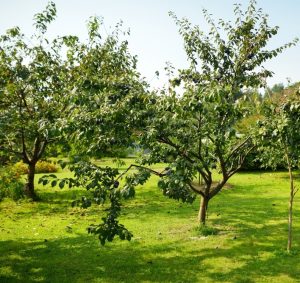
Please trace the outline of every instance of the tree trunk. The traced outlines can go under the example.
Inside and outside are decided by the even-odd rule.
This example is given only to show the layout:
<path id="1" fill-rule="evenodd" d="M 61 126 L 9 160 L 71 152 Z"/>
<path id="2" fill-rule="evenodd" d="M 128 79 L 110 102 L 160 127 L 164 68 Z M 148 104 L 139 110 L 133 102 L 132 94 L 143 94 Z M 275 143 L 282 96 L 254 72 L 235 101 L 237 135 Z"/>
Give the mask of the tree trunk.
<path id="1" fill-rule="evenodd" d="M 292 169 L 290 165 L 289 168 L 290 186 L 290 192 L 289 209 L 288 226 L 288 239 L 287 250 L 289 253 L 292 247 L 292 231 L 293 213 L 293 207 L 294 195 L 295 195 L 294 191 L 294 187 Z"/>
<path id="2" fill-rule="evenodd" d="M 200 224 L 205 225 L 207 212 L 208 205 L 209 199 L 208 197 L 203 197 L 202 195 L 201 200 L 201 201 L 198 217 Z"/>
<path id="3" fill-rule="evenodd" d="M 29 171 L 28 172 L 27 179 L 27 183 L 25 185 L 25 195 L 33 200 L 37 200 L 37 196 L 34 189 L 34 185 L 35 169 L 36 164 L 35 162 L 31 162 L 33 163 L 28 164 Z"/>

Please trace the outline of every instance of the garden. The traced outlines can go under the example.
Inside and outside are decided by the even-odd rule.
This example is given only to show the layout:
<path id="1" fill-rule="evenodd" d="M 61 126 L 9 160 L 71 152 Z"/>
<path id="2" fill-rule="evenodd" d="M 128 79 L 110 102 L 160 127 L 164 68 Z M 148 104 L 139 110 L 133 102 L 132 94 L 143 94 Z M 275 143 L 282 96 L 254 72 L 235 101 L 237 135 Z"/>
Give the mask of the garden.
<path id="1" fill-rule="evenodd" d="M 235 21 L 216 20 L 204 9 L 203 14 L 210 31 L 204 32 L 186 18 L 179 18 L 173 11 L 169 14 L 182 38 L 189 67 L 175 69 L 169 62 L 165 68 L 169 82 L 159 89 L 153 89 L 137 68 L 137 57 L 131 54 L 128 42 L 129 33 L 123 29 L 121 22 L 103 33 L 104 20 L 96 16 L 89 18 L 87 26 L 87 41 L 71 34 L 47 39 L 47 30 L 56 17 L 56 4 L 50 1 L 43 11 L 34 15 L 33 24 L 35 32 L 30 38 L 18 27 L 10 28 L 0 39 L 0 282 L 280 282 L 300 282 L 300 227 L 298 190 L 299 186 L 300 128 L 300 83 L 269 87 L 265 81 L 274 74 L 263 65 L 297 44 L 297 38 L 274 49 L 268 49 L 268 43 L 278 32 L 278 26 L 269 26 L 268 16 L 251 0 L 248 6 L 234 5 Z"/>

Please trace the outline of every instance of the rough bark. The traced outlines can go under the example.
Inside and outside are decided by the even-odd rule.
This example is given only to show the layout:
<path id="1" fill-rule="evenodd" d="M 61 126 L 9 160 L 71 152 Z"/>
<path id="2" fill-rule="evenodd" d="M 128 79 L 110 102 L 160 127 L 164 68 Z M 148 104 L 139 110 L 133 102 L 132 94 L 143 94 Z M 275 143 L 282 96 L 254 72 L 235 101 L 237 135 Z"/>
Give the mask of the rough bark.
<path id="1" fill-rule="evenodd" d="M 28 169 L 27 182 L 25 185 L 25 195 L 33 200 L 37 200 L 38 199 L 34 189 L 34 183 L 35 173 L 35 169 L 36 163 L 34 162 L 30 162 L 32 163 L 28 164 Z"/>
<path id="2" fill-rule="evenodd" d="M 198 216 L 200 224 L 205 225 L 207 213 L 208 204 L 209 200 L 209 198 L 207 197 L 202 196 L 201 198 L 201 202 Z"/>

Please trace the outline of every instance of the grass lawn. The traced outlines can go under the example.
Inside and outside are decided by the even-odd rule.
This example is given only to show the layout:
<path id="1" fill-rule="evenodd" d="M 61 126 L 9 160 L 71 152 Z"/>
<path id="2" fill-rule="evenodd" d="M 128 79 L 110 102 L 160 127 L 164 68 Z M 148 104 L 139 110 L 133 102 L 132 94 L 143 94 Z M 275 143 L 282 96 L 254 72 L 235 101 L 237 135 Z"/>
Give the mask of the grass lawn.
<path id="1" fill-rule="evenodd" d="M 43 200 L 36 203 L 28 201 L 13 202 L 7 199 L 0 203 L 0 282 L 60 282 L 201 282 L 300 282 L 300 202 L 296 195 L 295 208 L 293 253 L 289 254 L 285 252 L 287 241 L 287 214 L 289 191 L 287 173 L 239 173 L 230 180 L 231 186 L 210 201 L 208 225 L 217 228 L 219 233 L 215 235 L 203 236 L 198 232 L 196 219 L 199 203 L 198 198 L 193 205 L 183 204 L 163 197 L 156 185 L 157 178 L 153 177 L 145 186 L 137 189 L 136 198 L 125 202 L 121 220 L 135 236 L 131 242 L 117 240 L 102 247 L 95 236 L 87 234 L 86 227 L 92 223 L 97 223 L 103 214 L 103 207 L 94 206 L 86 210 L 70 207 L 71 201 L 86 193 L 82 189 L 55 189 L 47 187 L 37 186 L 37 191 Z M 61 175 L 70 174 L 64 170 Z"/>

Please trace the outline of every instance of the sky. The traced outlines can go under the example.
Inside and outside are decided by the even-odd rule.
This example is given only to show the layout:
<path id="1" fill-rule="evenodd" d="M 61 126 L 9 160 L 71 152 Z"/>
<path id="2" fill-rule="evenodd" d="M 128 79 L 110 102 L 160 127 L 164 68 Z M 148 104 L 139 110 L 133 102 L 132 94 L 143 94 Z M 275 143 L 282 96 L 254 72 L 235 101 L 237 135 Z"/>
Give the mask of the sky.
<path id="1" fill-rule="evenodd" d="M 249 2 L 245 0 L 108 0 L 56 0 L 57 14 L 57 19 L 49 28 L 48 33 L 50 38 L 59 35 L 75 34 L 83 39 L 87 38 L 86 23 L 89 17 L 97 15 L 104 18 L 105 29 L 109 31 L 118 22 L 122 20 L 124 29 L 130 29 L 130 35 L 127 39 L 129 43 L 130 52 L 138 57 L 138 70 L 153 87 L 160 87 L 167 81 L 164 75 L 164 68 L 167 62 L 171 62 L 175 68 L 183 68 L 187 66 L 187 62 L 182 39 L 174 22 L 168 15 L 168 11 L 173 11 L 179 18 L 186 17 L 194 24 L 198 24 L 203 31 L 207 31 L 208 27 L 203 18 L 202 9 L 207 9 L 216 20 L 221 18 L 227 20 L 233 20 L 233 3 L 240 3 L 246 8 Z M 300 7 L 300 0 L 257 0 L 257 6 L 269 15 L 269 24 L 280 26 L 279 33 L 270 41 L 269 48 L 276 48 L 300 36 L 300 19 L 299 15 Z M 10 28 L 18 25 L 24 33 L 29 36 L 33 33 L 33 15 L 43 10 L 47 4 L 48 0 L 0 0 L 0 35 Z M 274 77 L 268 80 L 269 86 L 279 83 L 287 84 L 288 80 L 292 83 L 300 81 L 300 42 L 296 47 L 292 47 L 264 65 L 268 69 L 274 72 Z M 154 75 L 157 70 L 162 75 L 158 78 Z"/>

